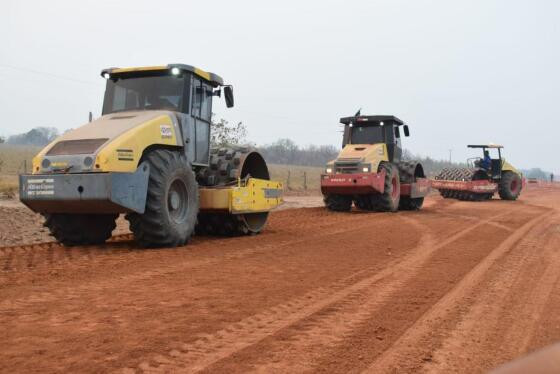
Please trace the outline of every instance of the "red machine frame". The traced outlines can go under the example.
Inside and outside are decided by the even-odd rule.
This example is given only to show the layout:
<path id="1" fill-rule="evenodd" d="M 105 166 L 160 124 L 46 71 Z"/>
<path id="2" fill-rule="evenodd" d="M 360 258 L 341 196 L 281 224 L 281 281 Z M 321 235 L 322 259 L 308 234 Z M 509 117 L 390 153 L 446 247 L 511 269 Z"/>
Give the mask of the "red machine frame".
<path id="1" fill-rule="evenodd" d="M 498 184 L 487 180 L 463 181 L 441 180 L 431 180 L 431 186 L 436 189 L 445 190 L 468 191 L 468 192 L 485 194 L 490 193 L 494 193 L 498 191 Z"/>
<path id="2" fill-rule="evenodd" d="M 378 173 L 364 173 L 342 174 L 321 174 L 321 192 L 324 194 L 360 195 L 375 193 L 383 193 L 386 174 L 385 170 L 382 170 Z M 400 183 L 400 194 L 403 196 L 409 196 L 413 198 L 417 198 L 424 197 L 429 194 L 431 185 L 430 181 L 426 178 L 417 178 L 416 182 L 410 184 Z"/>

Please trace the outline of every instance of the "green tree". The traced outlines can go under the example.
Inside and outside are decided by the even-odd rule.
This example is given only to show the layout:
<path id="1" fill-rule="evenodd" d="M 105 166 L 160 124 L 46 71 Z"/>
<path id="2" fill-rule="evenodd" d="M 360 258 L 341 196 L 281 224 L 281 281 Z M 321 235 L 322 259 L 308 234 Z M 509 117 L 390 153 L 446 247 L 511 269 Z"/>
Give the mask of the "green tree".
<path id="1" fill-rule="evenodd" d="M 59 134 L 57 128 L 47 127 L 37 127 L 26 133 L 11 136 L 7 139 L 7 143 L 11 144 L 22 145 L 27 145 L 42 146 L 46 145 L 54 140 Z"/>
<path id="2" fill-rule="evenodd" d="M 244 143 L 246 141 L 247 131 L 246 127 L 242 122 L 232 125 L 226 119 L 221 119 L 216 122 L 212 121 L 211 134 L 211 147 L 218 147 L 223 146 L 229 144 L 233 145 L 240 144 Z"/>

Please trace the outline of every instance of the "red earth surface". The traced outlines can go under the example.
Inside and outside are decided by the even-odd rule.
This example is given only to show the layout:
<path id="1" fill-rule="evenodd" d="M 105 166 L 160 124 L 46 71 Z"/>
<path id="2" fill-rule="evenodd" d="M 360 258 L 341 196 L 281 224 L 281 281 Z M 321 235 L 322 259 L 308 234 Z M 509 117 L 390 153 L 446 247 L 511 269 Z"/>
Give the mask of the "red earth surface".
<path id="1" fill-rule="evenodd" d="M 140 249 L 125 235 L 103 246 L 67 248 L 51 242 L 45 230 L 39 233 L 41 220 L 18 205 L 0 207 L 0 372 L 228 372 L 281 372 L 469 373 L 484 372 L 524 354 L 560 340 L 560 187 L 529 187 L 518 201 L 459 202 L 430 195 L 423 210 L 417 212 L 381 213 L 332 213 L 321 207 L 296 208 L 320 203 L 319 197 L 302 197 L 300 202 L 291 201 L 286 209 L 272 213 L 267 227 L 260 236 L 232 238 L 197 237 L 183 248 Z M 120 222 L 120 233 L 127 231 L 124 223 Z"/>

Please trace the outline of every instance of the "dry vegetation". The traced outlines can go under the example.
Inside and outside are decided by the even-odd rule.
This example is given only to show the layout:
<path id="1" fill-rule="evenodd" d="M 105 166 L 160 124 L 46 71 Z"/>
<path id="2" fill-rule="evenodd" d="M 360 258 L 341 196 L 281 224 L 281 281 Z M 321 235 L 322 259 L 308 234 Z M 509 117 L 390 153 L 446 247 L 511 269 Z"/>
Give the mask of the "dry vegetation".
<path id="1" fill-rule="evenodd" d="M 271 179 L 283 182 L 286 190 L 289 191 L 304 191 L 315 192 L 319 191 L 320 185 L 320 175 L 323 169 L 318 167 L 314 167 L 302 166 L 269 164 L 269 168 L 271 173 Z"/>
<path id="2" fill-rule="evenodd" d="M 25 171 L 24 167 L 27 163 L 27 171 L 30 171 L 31 165 L 31 161 L 34 155 L 39 151 L 40 147 L 23 146 L 0 144 L 0 195 L 11 197 L 14 195 L 18 188 L 18 179 L 17 175 Z"/>
<path id="3" fill-rule="evenodd" d="M 38 153 L 41 148 L 42 147 L 24 146 L 5 144 L 0 144 L 0 159 L 2 163 L 0 170 L 1 174 L 15 175 L 24 172 L 24 162 L 27 161 L 27 171 L 30 171 L 32 158 Z"/>
<path id="4" fill-rule="evenodd" d="M 27 161 L 27 171 L 30 171 L 32 157 L 41 149 L 39 147 L 21 146 L 2 144 L 0 146 L 0 159 L 2 162 L 0 169 L 0 194 L 8 195 L 12 195 L 18 190 L 18 179 L 17 175 L 24 172 L 24 166 Z M 272 179 L 283 182 L 287 191 L 306 191 L 315 192 L 319 190 L 320 174 L 323 168 L 314 167 L 287 165 L 279 165 L 273 164 L 269 166 Z"/>

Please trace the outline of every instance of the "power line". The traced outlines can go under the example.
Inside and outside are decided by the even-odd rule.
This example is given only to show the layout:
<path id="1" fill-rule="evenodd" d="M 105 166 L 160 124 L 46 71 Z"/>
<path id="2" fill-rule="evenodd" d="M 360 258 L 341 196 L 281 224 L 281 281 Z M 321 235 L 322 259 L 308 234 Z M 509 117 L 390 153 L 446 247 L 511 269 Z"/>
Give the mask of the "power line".
<path id="1" fill-rule="evenodd" d="M 55 74 L 47 72 L 30 69 L 22 67 L 18 67 L 4 64 L 0 64 L 0 67 L 31 73 L 39 75 L 49 76 L 50 77 L 74 82 L 78 83 L 91 85 L 95 85 L 96 83 L 92 81 L 88 81 L 76 79 L 71 77 Z"/>

